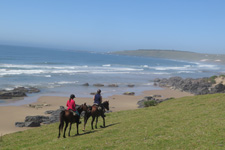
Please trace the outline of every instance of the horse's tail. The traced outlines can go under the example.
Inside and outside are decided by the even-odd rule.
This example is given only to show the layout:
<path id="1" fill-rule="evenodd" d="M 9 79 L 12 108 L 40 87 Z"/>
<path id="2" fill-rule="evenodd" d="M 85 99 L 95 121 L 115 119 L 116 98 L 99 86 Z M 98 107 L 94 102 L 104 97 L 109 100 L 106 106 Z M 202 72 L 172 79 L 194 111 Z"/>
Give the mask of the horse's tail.
<path id="1" fill-rule="evenodd" d="M 60 124 L 59 128 L 62 132 L 64 125 L 64 121 L 65 111 L 61 111 L 60 114 L 59 118 L 60 116 Z"/>

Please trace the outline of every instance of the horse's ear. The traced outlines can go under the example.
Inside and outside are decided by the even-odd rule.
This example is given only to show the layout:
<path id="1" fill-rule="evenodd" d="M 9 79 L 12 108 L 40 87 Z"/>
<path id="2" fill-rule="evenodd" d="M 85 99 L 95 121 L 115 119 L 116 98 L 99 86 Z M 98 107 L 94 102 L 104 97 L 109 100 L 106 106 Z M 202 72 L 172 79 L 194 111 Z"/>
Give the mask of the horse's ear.
<path id="1" fill-rule="evenodd" d="M 83 104 L 86 105 L 86 102 Z"/>

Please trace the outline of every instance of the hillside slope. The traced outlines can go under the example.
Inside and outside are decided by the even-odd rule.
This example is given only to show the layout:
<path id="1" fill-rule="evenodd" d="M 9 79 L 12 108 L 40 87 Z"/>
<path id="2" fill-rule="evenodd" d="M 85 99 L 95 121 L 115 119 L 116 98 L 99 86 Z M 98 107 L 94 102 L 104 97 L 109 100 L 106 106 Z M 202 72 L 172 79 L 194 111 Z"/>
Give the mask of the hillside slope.
<path id="1" fill-rule="evenodd" d="M 148 49 L 150 50 L 144 49 L 140 49 L 138 50 L 128 50 L 122 51 L 112 52 L 112 54 L 125 55 L 137 56 L 152 57 L 161 58 L 178 60 L 193 61 L 213 62 L 216 63 L 224 63 L 225 61 L 225 55 L 219 54 L 221 55 L 214 54 L 210 54 L 204 53 L 206 54 L 190 52 L 186 51 L 168 50 L 162 50 Z"/>
<path id="2" fill-rule="evenodd" d="M 58 129 L 58 123 L 50 125 L 47 125 L 22 132 L 6 135 L 1 138 L 0 147 L 1 150 L 6 149 L 33 149 L 37 150 L 42 149 L 81 149 L 79 150 L 88 149 L 90 150 L 95 149 L 135 149 L 154 149 L 152 150 L 161 149 L 191 149 L 189 150 L 198 149 L 225 149 L 225 110 L 224 112 L 225 104 L 225 98 L 224 94 L 214 94 L 210 95 L 206 95 L 186 97 L 170 100 L 159 104 L 158 106 L 128 111 L 123 111 L 107 114 L 106 121 L 107 128 L 100 128 L 96 130 L 90 130 L 90 120 L 88 120 L 87 131 L 84 133 L 80 130 L 81 135 L 57 139 Z M 75 125 L 72 129 L 72 134 L 75 134 Z M 99 125 L 102 125 L 102 119 L 99 119 Z M 83 123 L 80 127 L 82 128 Z"/>

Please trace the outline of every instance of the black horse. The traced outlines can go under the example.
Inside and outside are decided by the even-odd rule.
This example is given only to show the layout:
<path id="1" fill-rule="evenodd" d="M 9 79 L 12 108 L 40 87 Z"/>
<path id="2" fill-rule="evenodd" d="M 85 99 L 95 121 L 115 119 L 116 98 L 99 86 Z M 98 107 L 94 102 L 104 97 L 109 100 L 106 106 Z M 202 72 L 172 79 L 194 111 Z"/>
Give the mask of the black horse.
<path id="1" fill-rule="evenodd" d="M 79 127 L 78 129 L 80 122 L 80 116 L 76 115 L 75 117 L 73 114 L 74 113 L 69 110 L 64 110 L 62 111 L 61 111 L 60 115 L 60 119 L 59 130 L 58 139 L 60 136 L 60 131 L 62 131 L 64 126 L 64 121 L 66 124 L 64 130 L 63 138 L 64 137 L 65 139 L 65 133 L 68 126 L 68 123 L 70 123 L 70 127 L 69 129 L 68 136 L 70 136 L 71 127 L 73 123 L 76 123 L 77 129 L 77 135 L 79 135 L 79 130 L 78 132 Z M 83 113 L 81 112 L 87 110 L 87 106 L 85 102 L 84 104 L 80 105 L 77 109 L 77 110 L 79 113 L 79 114 Z"/>
<path id="2" fill-rule="evenodd" d="M 103 102 L 100 106 L 95 105 L 88 107 L 88 108 L 85 114 L 84 119 L 84 127 L 83 131 L 85 131 L 85 127 L 88 120 L 90 116 L 92 116 L 92 120 L 91 125 L 92 129 L 94 129 L 93 127 L 93 123 L 95 119 L 96 116 L 96 122 L 95 126 L 96 130 L 97 128 L 98 117 L 101 116 L 103 120 L 103 127 L 105 127 L 105 120 L 104 109 L 110 110 L 109 109 L 109 101 L 107 101 Z M 98 107 L 101 107 L 101 109 L 98 109 Z"/>

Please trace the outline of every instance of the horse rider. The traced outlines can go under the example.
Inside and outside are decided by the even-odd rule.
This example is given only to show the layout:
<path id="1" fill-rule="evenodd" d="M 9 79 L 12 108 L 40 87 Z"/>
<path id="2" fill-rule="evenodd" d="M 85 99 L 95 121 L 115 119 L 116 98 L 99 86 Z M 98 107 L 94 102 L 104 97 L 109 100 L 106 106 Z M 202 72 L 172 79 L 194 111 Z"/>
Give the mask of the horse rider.
<path id="1" fill-rule="evenodd" d="M 99 88 L 97 91 L 97 95 L 96 93 L 94 97 L 93 96 L 94 104 L 95 105 L 98 107 L 98 111 L 99 110 L 103 109 L 101 105 L 102 101 L 101 91 Z"/>
<path id="2" fill-rule="evenodd" d="M 73 114 L 75 117 L 76 115 L 80 116 L 79 112 L 76 110 L 76 106 L 74 98 L 76 97 L 74 96 L 76 95 L 72 94 L 71 93 L 70 98 L 67 102 L 66 107 L 67 105 L 67 110 L 69 110 L 74 113 Z"/>

